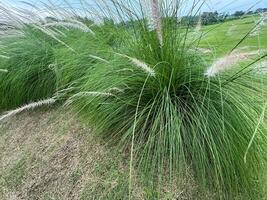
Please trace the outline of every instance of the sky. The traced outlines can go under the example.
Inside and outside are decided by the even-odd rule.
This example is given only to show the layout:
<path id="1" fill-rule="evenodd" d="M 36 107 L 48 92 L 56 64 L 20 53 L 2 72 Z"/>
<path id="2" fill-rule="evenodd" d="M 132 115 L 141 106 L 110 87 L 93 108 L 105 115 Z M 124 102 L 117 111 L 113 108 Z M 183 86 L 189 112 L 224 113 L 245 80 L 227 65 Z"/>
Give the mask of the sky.
<path id="1" fill-rule="evenodd" d="M 258 8 L 262 8 L 267 7 L 267 0 L 205 0 L 206 2 L 205 6 L 203 6 L 202 11 L 217 11 L 220 13 L 224 13 L 222 12 L 228 13 L 232 13 L 238 10 L 242 10 L 246 11 L 251 9 L 254 10 Z M 22 1 L 26 2 L 30 2 L 34 4 L 41 5 L 42 5 L 41 2 L 47 3 L 50 1 L 48 0 L 0 0 L 0 2 L 8 3 L 12 5 L 19 6 L 25 6 L 25 4 L 21 3 Z M 74 6 L 72 7 L 80 8 L 81 6 L 80 2 L 82 1 L 86 1 L 89 3 L 94 3 L 92 2 L 96 0 L 49 0 L 51 1 L 58 5 L 62 6 L 64 1 L 68 1 L 70 5 Z M 189 4 L 194 0 L 183 0 L 187 3 Z"/>

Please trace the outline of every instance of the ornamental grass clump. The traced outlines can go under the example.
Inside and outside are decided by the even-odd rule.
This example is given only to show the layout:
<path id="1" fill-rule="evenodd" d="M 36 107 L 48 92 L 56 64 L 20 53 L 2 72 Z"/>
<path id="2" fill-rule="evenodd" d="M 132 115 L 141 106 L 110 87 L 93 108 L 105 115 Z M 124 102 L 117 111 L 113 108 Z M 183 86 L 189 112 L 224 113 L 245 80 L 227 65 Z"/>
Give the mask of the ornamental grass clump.
<path id="1" fill-rule="evenodd" d="M 177 8 L 173 8 L 173 14 L 167 16 L 163 11 L 169 8 L 159 4 L 161 13 L 153 20 L 136 19 L 139 25 L 134 34 L 130 31 L 131 37 L 125 41 L 123 46 L 113 49 L 107 62 L 98 63 L 81 85 L 78 94 L 108 93 L 113 95 L 75 95 L 69 99 L 77 109 L 95 126 L 97 133 L 113 143 L 118 144 L 129 152 L 131 164 L 130 169 L 136 166 L 148 175 L 154 182 L 156 188 L 160 188 L 160 181 L 168 177 L 169 180 L 182 176 L 189 167 L 192 171 L 201 188 L 216 193 L 216 198 L 231 199 L 241 195 L 243 199 L 250 198 L 260 198 L 261 190 L 260 182 L 266 158 L 267 137 L 265 128 L 261 119 L 266 98 L 266 90 L 262 82 L 262 76 L 250 71 L 248 66 L 243 68 L 242 75 L 239 74 L 239 68 L 233 66 L 211 76 L 207 76 L 207 71 L 212 64 L 207 64 L 202 55 L 192 51 L 192 47 L 197 47 L 198 41 L 188 41 L 189 27 L 182 29 L 176 21 Z M 146 22 L 156 21 L 155 30 L 151 30 L 151 25 Z M 130 171 L 129 194 L 131 197 L 131 182 L 132 176 Z M 123 9 L 119 5 L 124 3 L 116 1 L 117 9 Z M 142 64 L 143 68 L 136 67 L 136 61 Z M 112 88 L 120 88 L 112 93 Z M 235 64 L 240 61 L 231 61 Z M 157 30 L 159 24 L 163 25 Z"/>
<path id="2" fill-rule="evenodd" d="M 50 97 L 53 95 L 56 89 L 56 75 L 54 70 L 48 67 L 54 62 L 53 48 L 54 42 L 40 32 L 31 28 L 33 27 L 24 27 L 24 37 L 17 37 L 7 38 L 3 37 L 1 41 L 4 45 L 1 49 L 2 51 L 7 53 L 10 59 L 0 58 L 0 68 L 4 68 L 6 73 L 0 73 L 0 110 L 5 110 L 17 107 L 31 102 Z"/>
<path id="3" fill-rule="evenodd" d="M 0 48 L 3 55 L 0 55 L 0 110 L 12 109 L 26 104 L 44 99 L 49 98 L 59 91 L 70 86 L 70 82 L 78 81 L 88 69 L 96 61 L 96 56 L 93 58 L 89 56 L 90 52 L 97 53 L 96 48 L 103 42 L 96 38 L 94 32 L 85 24 L 66 14 L 59 14 L 62 18 L 59 20 L 56 18 L 44 18 L 38 15 L 42 9 L 32 5 L 31 10 L 38 10 L 34 13 L 26 9 L 22 10 L 18 10 L 13 7 L 0 5 L 0 9 L 2 14 L 0 18 L 0 22 L 9 27 L 6 32 L 0 38 L 1 45 Z M 79 62 L 71 62 L 77 55 L 79 55 Z M 9 32 L 15 32 L 11 38 Z M 54 11 L 53 13 L 58 14 L 58 12 Z M 4 31 L 0 30 L 0 34 Z"/>

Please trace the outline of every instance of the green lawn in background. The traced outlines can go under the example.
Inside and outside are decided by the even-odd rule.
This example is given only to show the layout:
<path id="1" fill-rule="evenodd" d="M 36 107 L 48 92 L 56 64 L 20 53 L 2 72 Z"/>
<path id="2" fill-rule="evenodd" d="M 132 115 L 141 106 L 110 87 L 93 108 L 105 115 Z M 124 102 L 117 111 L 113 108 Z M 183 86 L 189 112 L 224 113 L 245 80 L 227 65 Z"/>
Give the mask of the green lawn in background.
<path id="1" fill-rule="evenodd" d="M 232 20 L 224 23 L 206 26 L 202 28 L 203 36 L 200 43 L 200 47 L 212 49 L 215 56 L 216 57 L 224 55 L 232 49 L 240 40 L 242 38 L 255 27 L 255 25 L 259 21 L 260 17 L 259 15 L 255 15 L 246 17 L 236 20 Z M 243 41 L 241 45 L 240 43 L 240 47 L 250 47 L 247 49 L 252 50 L 259 49 L 263 49 L 267 48 L 267 26 L 262 26 L 257 34 L 248 36 L 245 41 Z"/>

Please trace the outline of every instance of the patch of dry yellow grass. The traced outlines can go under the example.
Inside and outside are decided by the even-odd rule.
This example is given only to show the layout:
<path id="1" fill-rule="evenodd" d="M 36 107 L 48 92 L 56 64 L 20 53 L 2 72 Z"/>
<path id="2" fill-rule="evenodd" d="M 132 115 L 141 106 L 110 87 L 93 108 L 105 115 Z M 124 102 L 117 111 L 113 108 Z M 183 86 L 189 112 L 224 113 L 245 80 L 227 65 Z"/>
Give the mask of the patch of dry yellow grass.
<path id="1" fill-rule="evenodd" d="M 73 113 L 68 112 L 64 110 L 36 111 L 26 112 L 12 117 L 0 125 L 0 200 L 47 199 L 60 199 L 69 200 L 88 199 L 90 196 L 96 198 L 112 199 L 127 187 L 129 173 L 128 156 L 124 154 L 118 154 L 114 147 L 105 145 L 102 141 L 91 134 L 92 130 L 79 122 Z M 166 184 L 161 185 L 159 193 L 163 196 L 169 197 L 172 199 L 194 199 L 195 192 L 197 188 L 192 178 L 189 174 L 186 179 L 170 183 L 166 181 Z M 146 199 L 151 191 L 146 191 L 140 178 L 134 170 L 133 175 L 133 200 Z M 127 199 L 127 192 L 125 189 L 125 199 Z"/>

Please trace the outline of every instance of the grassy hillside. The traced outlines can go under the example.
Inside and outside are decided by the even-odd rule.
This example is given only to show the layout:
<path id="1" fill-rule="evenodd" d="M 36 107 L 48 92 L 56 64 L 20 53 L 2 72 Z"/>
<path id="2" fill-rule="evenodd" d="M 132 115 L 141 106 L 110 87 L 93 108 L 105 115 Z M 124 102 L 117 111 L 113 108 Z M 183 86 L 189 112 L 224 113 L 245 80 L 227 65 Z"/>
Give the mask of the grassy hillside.
<path id="1" fill-rule="evenodd" d="M 251 50 L 260 49 L 267 49 L 267 27 L 265 24 L 259 28 L 255 28 L 255 24 L 257 24 L 261 16 L 256 15 L 253 16 L 247 16 L 247 17 L 218 24 L 203 27 L 202 30 L 204 34 L 201 41 L 200 46 L 204 48 L 212 49 L 214 56 L 220 56 L 224 55 L 230 51 L 239 42 L 241 38 L 246 36 L 248 32 L 254 29 L 240 45 L 240 47 L 247 47 Z"/>

